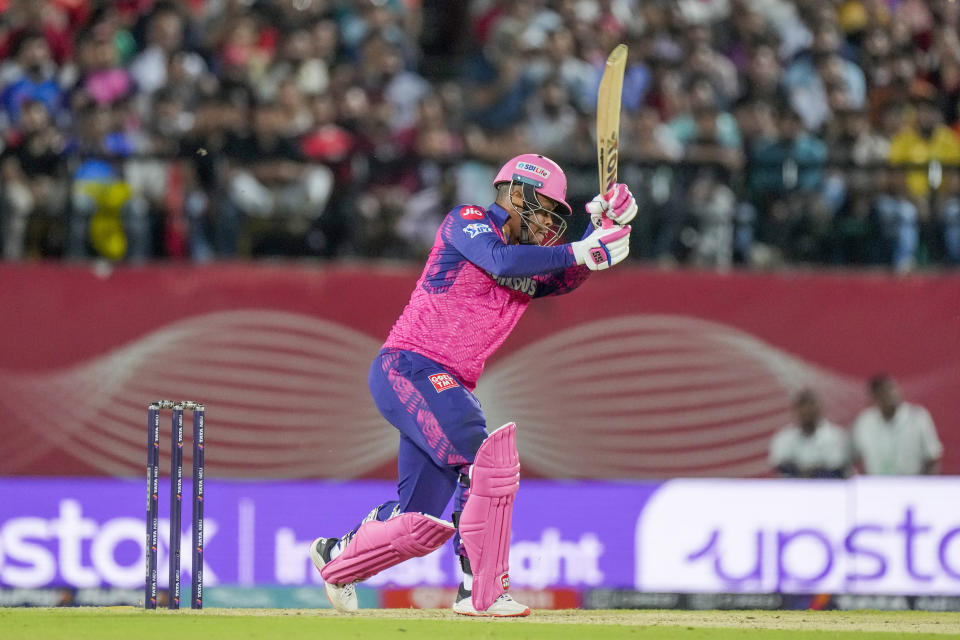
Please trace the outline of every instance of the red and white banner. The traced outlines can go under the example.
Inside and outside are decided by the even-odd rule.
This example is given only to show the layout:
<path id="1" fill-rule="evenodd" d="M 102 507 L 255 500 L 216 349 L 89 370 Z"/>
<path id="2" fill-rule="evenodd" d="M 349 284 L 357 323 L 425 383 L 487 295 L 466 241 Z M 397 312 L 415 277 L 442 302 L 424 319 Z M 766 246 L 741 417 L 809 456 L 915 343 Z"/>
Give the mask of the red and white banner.
<path id="1" fill-rule="evenodd" d="M 828 416 L 845 426 L 867 404 L 866 377 L 884 370 L 899 379 L 906 398 L 930 409 L 945 447 L 944 471 L 960 474 L 960 426 L 955 399 L 960 383 L 960 277 L 954 275 L 895 277 L 878 274 L 776 274 L 669 272 L 622 267 L 595 275 L 572 295 L 535 301 L 501 350 L 491 358 L 477 390 L 492 427 L 515 419 L 525 476 L 598 478 L 762 475 L 771 434 L 790 420 L 789 398 L 798 387 L 813 386 L 824 395 Z M 271 265 L 246 263 L 200 267 L 169 265 L 99 271 L 77 265 L 0 266 L 0 475 L 140 475 L 145 461 L 146 404 L 161 398 L 200 400 L 207 406 L 209 474 L 216 477 L 301 478 L 395 478 L 396 433 L 376 412 L 366 388 L 367 367 L 414 287 L 420 268 L 364 265 Z"/>

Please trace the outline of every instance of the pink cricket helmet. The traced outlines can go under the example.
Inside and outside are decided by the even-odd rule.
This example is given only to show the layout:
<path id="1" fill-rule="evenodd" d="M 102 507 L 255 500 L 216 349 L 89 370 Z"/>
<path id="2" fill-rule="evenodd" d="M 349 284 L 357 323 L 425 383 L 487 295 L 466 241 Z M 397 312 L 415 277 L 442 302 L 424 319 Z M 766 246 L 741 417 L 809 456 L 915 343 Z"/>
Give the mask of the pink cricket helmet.
<path id="1" fill-rule="evenodd" d="M 537 193 L 549 197 L 565 209 L 565 215 L 572 215 L 572 210 L 569 204 L 565 201 L 567 185 L 567 181 L 564 173 L 557 163 L 542 155 L 536 154 L 522 154 L 513 158 L 502 166 L 493 182 L 494 186 L 506 182 L 516 181 L 532 185 Z"/>

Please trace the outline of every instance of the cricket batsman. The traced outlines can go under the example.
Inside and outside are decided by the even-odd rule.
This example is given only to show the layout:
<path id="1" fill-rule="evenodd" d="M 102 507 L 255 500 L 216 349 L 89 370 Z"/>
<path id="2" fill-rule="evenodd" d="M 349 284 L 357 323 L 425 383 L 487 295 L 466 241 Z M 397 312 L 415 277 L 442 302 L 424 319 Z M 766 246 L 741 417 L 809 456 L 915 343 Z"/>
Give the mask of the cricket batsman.
<path id="1" fill-rule="evenodd" d="M 559 165 L 542 155 L 524 154 L 510 159 L 495 176 L 496 201 L 488 207 L 465 205 L 452 208 L 439 227 L 425 267 L 408 302 L 369 370 L 369 387 L 378 410 L 401 433 L 398 455 L 398 498 L 375 507 L 356 528 L 340 538 L 318 538 L 311 543 L 310 556 L 323 577 L 331 604 L 342 613 L 358 610 L 355 584 L 407 559 L 428 554 L 453 537 L 464 575 L 452 609 L 461 615 L 506 617 L 527 616 L 531 610 L 509 596 L 508 562 L 513 501 L 519 485 L 519 465 L 514 422 L 488 433 L 485 416 L 473 392 L 487 358 L 503 343 L 533 298 L 570 293 L 593 271 L 609 269 L 629 256 L 629 223 L 637 213 L 635 198 L 623 183 L 596 197 L 586 206 L 593 222 L 581 240 L 559 245 L 572 211 L 566 199 L 567 178 Z M 440 519 L 453 496 L 453 523 Z M 615 223 L 602 229 L 603 217 Z"/>

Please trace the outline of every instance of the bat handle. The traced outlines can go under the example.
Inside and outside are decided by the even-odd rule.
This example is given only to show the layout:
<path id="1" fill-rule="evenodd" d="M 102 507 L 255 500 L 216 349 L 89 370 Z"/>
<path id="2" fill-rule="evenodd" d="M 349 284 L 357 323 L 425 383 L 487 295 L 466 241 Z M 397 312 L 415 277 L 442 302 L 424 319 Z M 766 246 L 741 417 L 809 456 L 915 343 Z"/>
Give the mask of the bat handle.
<path id="1" fill-rule="evenodd" d="M 605 211 L 602 217 L 602 229 L 608 229 L 613 228 L 616 224 L 610 219 L 609 219 Z M 605 200 L 609 203 L 612 197 L 613 193 L 613 186 L 603 196 Z"/>

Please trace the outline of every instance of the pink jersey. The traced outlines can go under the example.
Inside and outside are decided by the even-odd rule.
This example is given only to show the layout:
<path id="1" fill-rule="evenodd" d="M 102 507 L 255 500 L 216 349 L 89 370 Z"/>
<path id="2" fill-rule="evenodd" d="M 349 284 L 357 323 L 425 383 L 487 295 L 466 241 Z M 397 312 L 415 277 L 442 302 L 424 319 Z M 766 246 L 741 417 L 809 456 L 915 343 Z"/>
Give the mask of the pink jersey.
<path id="1" fill-rule="evenodd" d="M 507 245 L 501 228 L 507 220 L 507 212 L 495 204 L 486 210 L 473 206 L 459 206 L 450 211 L 439 228 L 424 270 L 408 303 L 387 338 L 383 348 L 410 350 L 435 361 L 459 379 L 470 391 L 474 389 L 487 359 L 506 339 L 533 298 L 566 293 L 581 285 L 590 271 L 585 267 L 576 265 L 569 245 L 542 247 L 530 245 Z"/>

